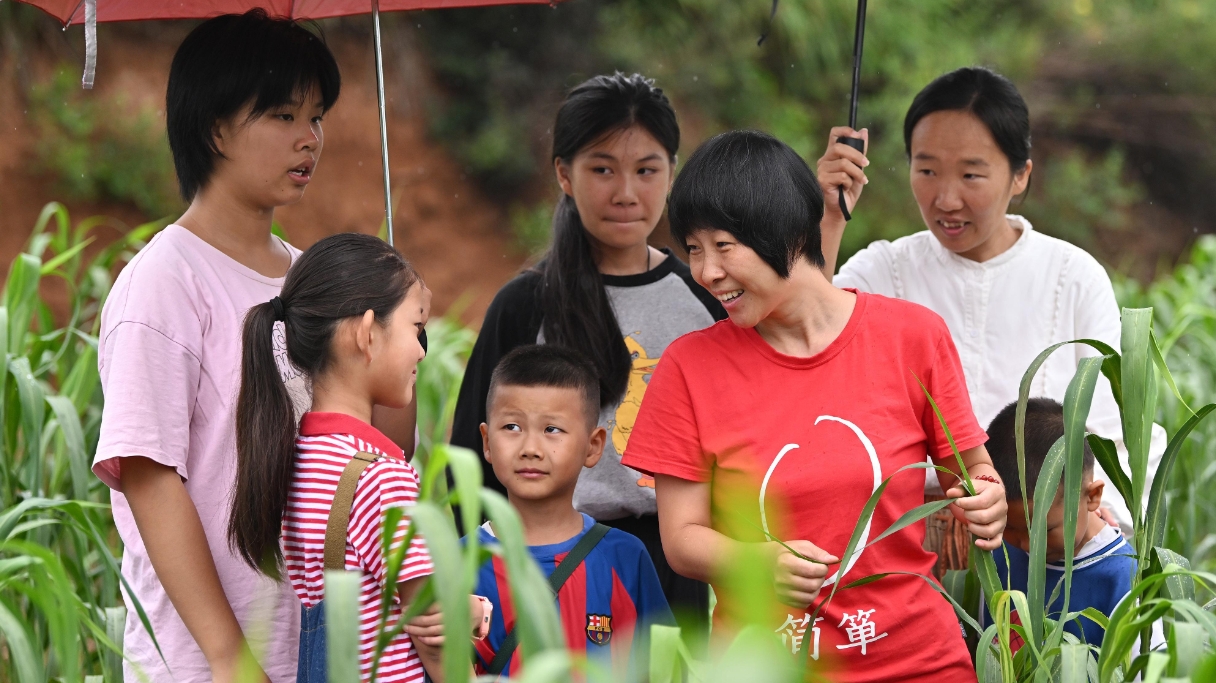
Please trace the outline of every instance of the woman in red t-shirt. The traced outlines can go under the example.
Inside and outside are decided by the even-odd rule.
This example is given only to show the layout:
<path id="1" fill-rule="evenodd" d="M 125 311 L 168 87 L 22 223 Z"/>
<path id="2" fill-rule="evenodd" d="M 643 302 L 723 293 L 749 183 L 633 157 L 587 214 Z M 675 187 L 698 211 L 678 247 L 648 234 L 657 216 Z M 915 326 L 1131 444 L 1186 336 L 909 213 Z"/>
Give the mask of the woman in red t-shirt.
<path id="1" fill-rule="evenodd" d="M 982 549 L 999 548 L 1006 515 L 1004 491 L 983 445 L 987 437 L 974 419 L 957 353 L 942 318 L 920 305 L 833 287 L 821 271 L 819 222 L 823 212 L 822 193 L 811 170 L 793 150 L 767 134 L 743 131 L 721 134 L 697 149 L 676 181 L 668 207 L 673 238 L 688 250 L 694 278 L 723 302 L 731 320 L 685 335 L 669 346 L 651 381 L 623 461 L 626 465 L 655 475 L 663 546 L 671 566 L 686 577 L 712 581 L 740 558 L 764 557 L 773 562 L 776 594 L 789 608 L 774 613 L 772 628 L 791 651 L 812 657 L 841 681 L 975 681 L 975 674 L 953 610 L 918 574 L 930 576 L 935 556 L 923 550 L 924 524 L 914 525 L 866 549 L 866 543 L 923 500 L 922 470 L 900 472 L 888 485 L 854 554 L 846 560 L 842 586 L 868 575 L 897 572 L 887 578 L 840 592 L 815 614 L 821 591 L 835 583 L 840 559 L 866 500 L 884 479 L 928 456 L 953 471 L 959 470 L 948 441 L 919 383 L 923 383 L 939 406 L 978 490 L 969 498 L 954 475 L 941 474 L 941 482 Z M 716 587 L 728 620 L 733 599 L 728 586 Z M 768 541 L 755 526 L 784 541 L 810 562 Z"/>

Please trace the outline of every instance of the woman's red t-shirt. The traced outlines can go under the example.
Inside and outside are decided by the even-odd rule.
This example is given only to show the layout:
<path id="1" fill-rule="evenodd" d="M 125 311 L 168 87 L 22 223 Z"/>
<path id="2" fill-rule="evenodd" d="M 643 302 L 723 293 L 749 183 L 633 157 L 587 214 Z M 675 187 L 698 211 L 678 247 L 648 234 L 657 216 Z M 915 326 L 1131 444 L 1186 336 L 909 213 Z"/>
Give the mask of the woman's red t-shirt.
<path id="1" fill-rule="evenodd" d="M 777 353 L 754 329 L 744 329 L 726 321 L 682 337 L 669 346 L 651 380 L 622 462 L 638 470 L 712 484 L 712 527 L 742 541 L 762 541 L 759 525 L 781 540 L 808 540 L 840 558 L 867 499 L 882 480 L 908 464 L 953 457 L 949 442 L 917 380 L 923 382 L 940 408 L 961 451 L 983 444 L 987 439 L 972 411 L 959 358 L 944 321 L 920 305 L 858 292 L 855 308 L 842 334 L 822 352 L 808 359 Z M 811 625 L 812 607 L 776 615 L 772 627 L 792 653 L 808 646 L 821 664 L 837 671 L 834 680 L 853 682 L 975 681 L 974 671 L 953 609 L 923 578 L 896 574 L 859 587 L 839 591 Z M 878 573 L 905 572 L 930 576 L 935 556 L 923 549 L 925 529 L 923 521 L 885 539 L 856 556 L 841 585 Z M 884 492 L 863 542 L 876 537 L 903 513 L 923 503 L 924 470 L 912 469 L 896 475 Z M 723 586 L 714 586 L 722 600 L 731 600 Z"/>

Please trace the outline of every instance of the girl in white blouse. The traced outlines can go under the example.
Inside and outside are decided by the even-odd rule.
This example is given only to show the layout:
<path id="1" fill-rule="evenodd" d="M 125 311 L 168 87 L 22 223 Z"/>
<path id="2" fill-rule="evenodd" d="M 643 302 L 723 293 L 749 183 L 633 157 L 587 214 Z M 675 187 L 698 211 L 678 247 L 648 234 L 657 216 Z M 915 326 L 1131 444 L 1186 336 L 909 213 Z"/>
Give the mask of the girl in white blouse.
<path id="1" fill-rule="evenodd" d="M 926 86 L 913 101 L 904 121 L 905 146 L 910 162 L 910 183 L 927 230 L 894 241 L 875 241 L 846 262 L 832 280 L 835 285 L 912 301 L 930 308 L 945 319 L 960 354 L 973 407 L 981 425 L 987 425 L 1004 406 L 1017 399 L 1021 377 L 1036 355 L 1053 343 L 1091 337 L 1119 349 L 1120 313 L 1107 272 L 1089 253 L 1067 242 L 1036 232 L 1024 217 L 1007 214 L 1010 201 L 1027 189 L 1033 165 L 1030 156 L 1030 126 L 1027 106 L 1011 81 L 987 68 L 969 67 L 947 73 Z M 845 220 L 837 204 L 842 190 L 850 207 L 855 206 L 867 181 L 863 169 L 869 163 L 863 153 L 835 141 L 840 136 L 868 137 L 867 132 L 833 127 L 828 149 L 818 163 L 818 178 L 826 193 L 822 232 L 826 271 L 832 274 Z M 1037 373 L 1030 394 L 1061 400 L 1081 358 L 1097 354 L 1090 346 L 1074 345 L 1057 350 Z M 1087 430 L 1115 441 L 1124 469 L 1128 467 L 1119 414 L 1107 380 L 1101 377 L 1087 422 Z M 1126 503 L 1112 485 L 1105 486 L 1103 517 L 1130 534 L 1132 517 Z M 1165 431 L 1154 425 L 1148 476 L 1150 484 L 1165 446 Z M 1094 477 L 1110 481 L 1098 465 Z M 931 477 L 926 489 L 932 492 L 938 487 Z"/>

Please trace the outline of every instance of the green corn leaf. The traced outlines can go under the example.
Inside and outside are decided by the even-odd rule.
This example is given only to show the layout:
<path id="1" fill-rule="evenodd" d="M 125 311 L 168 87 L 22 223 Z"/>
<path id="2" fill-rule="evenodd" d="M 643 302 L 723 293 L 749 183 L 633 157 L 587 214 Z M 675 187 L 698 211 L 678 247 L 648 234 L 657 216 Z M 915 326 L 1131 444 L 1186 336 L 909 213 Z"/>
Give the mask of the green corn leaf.
<path id="1" fill-rule="evenodd" d="M 1107 629 L 1109 624 L 1109 618 L 1103 613 L 1092 607 L 1087 607 L 1080 612 L 1079 614 L 1092 621 L 1104 629 Z"/>
<path id="2" fill-rule="evenodd" d="M 1177 620 L 1172 626 L 1168 635 L 1167 640 L 1169 658 L 1168 675 L 1176 677 L 1190 675 L 1207 652 L 1207 635 L 1203 627 L 1197 624 Z"/>
<path id="3" fill-rule="evenodd" d="M 926 397 L 939 422 L 946 436 L 954 456 L 960 469 L 959 475 L 962 480 L 964 488 L 969 495 L 975 495 L 975 487 L 968 472 L 952 434 L 938 406 L 923 383 L 916 377 L 918 383 Z"/>
<path id="4" fill-rule="evenodd" d="M 9 370 L 15 381 L 21 409 L 21 427 L 25 459 L 23 464 L 31 470 L 26 484 L 35 495 L 43 495 L 41 440 L 45 420 L 46 404 L 44 390 L 32 373 L 29 361 L 25 356 L 18 356 L 9 361 Z"/>
<path id="5" fill-rule="evenodd" d="M 29 331 L 38 299 L 38 290 L 41 263 L 37 257 L 24 253 L 18 255 L 12 262 L 4 292 L 4 304 L 8 312 L 8 348 L 13 352 L 24 348 L 24 342 Z"/>
<path id="6" fill-rule="evenodd" d="M 479 535 L 475 532 L 482 519 L 480 492 L 482 487 L 483 470 L 477 455 L 469 449 L 443 444 L 436 444 L 433 451 L 442 456 L 451 472 L 455 487 L 456 500 L 460 506 L 460 513 L 464 529 L 468 530 L 466 541 L 466 571 L 471 575 L 476 574 L 478 567 L 478 554 Z"/>
<path id="7" fill-rule="evenodd" d="M 1157 399 L 1157 382 L 1150 347 L 1152 343 L 1150 337 L 1152 317 L 1151 309 L 1125 309 L 1122 313 L 1122 368 L 1124 387 L 1123 433 L 1131 470 L 1132 496 L 1128 503 L 1135 521 L 1143 521 L 1144 491 L 1147 475 L 1148 451 Z M 1142 535 L 1137 535 L 1138 549 L 1143 557 L 1152 547 Z"/>
<path id="8" fill-rule="evenodd" d="M 361 573 L 327 569 L 324 574 L 324 604 L 326 628 L 328 681 L 360 681 L 359 648 L 359 600 L 362 578 Z"/>
<path id="9" fill-rule="evenodd" d="M 996 595 L 1002 591 L 998 573 L 996 569 L 995 562 L 990 552 L 983 550 L 973 544 L 969 547 L 969 555 L 968 566 L 973 568 L 979 581 L 982 594 L 987 598 L 990 613 L 996 614 L 993 604 Z"/>
<path id="10" fill-rule="evenodd" d="M 1166 672 L 1169 663 L 1169 659 L 1168 655 L 1158 652 L 1152 652 L 1147 657 L 1147 662 L 1143 679 L 1144 683 L 1161 683 L 1162 678 Z"/>
<path id="11" fill-rule="evenodd" d="M 544 651 L 528 659 L 524 665 L 519 676 L 512 677 L 511 681 L 519 681 L 519 683 L 566 683 L 572 680 L 573 664 L 570 656 L 563 647 Z M 489 683 L 496 683 L 499 679 L 493 676 L 482 676 L 477 680 Z"/>
<path id="12" fill-rule="evenodd" d="M 1065 643 L 1061 645 L 1060 658 L 1060 672 L 1059 679 L 1060 683 L 1088 683 L 1088 672 L 1090 657 L 1089 647 L 1084 645 Z"/>
<path id="13" fill-rule="evenodd" d="M 924 575 L 912 572 L 895 571 L 872 575 L 852 581 L 841 587 L 841 590 L 850 589 L 869 584 L 894 575 L 903 575 L 916 577 L 926 582 L 952 605 L 957 615 L 963 623 L 978 634 L 983 631 L 979 624 L 956 599 L 949 591 L 944 588 L 936 581 Z"/>
<path id="14" fill-rule="evenodd" d="M 460 541 L 450 521 L 436 503 L 421 501 L 411 508 L 412 523 L 425 540 L 436 570 L 433 576 L 435 591 L 443 612 L 445 632 L 453 635 L 446 639 L 442 649 L 443 669 L 446 680 L 455 681 L 467 679 L 473 655 L 471 638 L 456 635 L 473 633 L 468 599 L 473 589 L 473 574 L 458 569 L 464 565 Z"/>
<path id="15" fill-rule="evenodd" d="M 1131 482 L 1121 465 L 1118 458 L 1117 449 L 1113 441 L 1095 434 L 1087 434 L 1086 439 L 1097 462 L 1108 476 L 1110 484 L 1114 486 L 1116 490 L 1124 500 L 1131 500 Z"/>
<path id="16" fill-rule="evenodd" d="M 491 489 L 481 489 L 480 494 L 483 507 L 491 522 L 510 581 L 512 599 L 517 613 L 517 631 L 519 635 L 520 652 L 526 660 L 546 650 L 565 648 L 565 636 L 556 608 L 554 596 L 544 576 L 527 548 L 522 526 L 518 516 L 504 497 Z"/>
<path id="17" fill-rule="evenodd" d="M 39 271 L 40 276 L 45 276 L 54 272 L 60 266 L 79 255 L 95 239 L 90 237 L 78 243 L 47 261 L 42 264 Z"/>
<path id="18" fill-rule="evenodd" d="M 1102 354 L 1102 373 L 1107 377 L 1116 403 L 1122 409 L 1123 399 L 1121 359 L 1117 351 L 1104 342 L 1092 339 L 1078 339 L 1054 344 L 1043 351 L 1032 361 L 1023 375 L 1019 386 L 1018 405 L 1015 416 L 1015 435 L 1022 500 L 1029 500 L 1025 482 L 1025 459 L 1024 440 L 1025 406 L 1029 396 L 1033 380 L 1043 363 L 1058 349 L 1068 344 L 1081 344 L 1090 346 Z M 1031 523 L 1029 510 L 1025 510 L 1027 529 Z M 1115 471 L 1122 471 L 1116 466 Z"/>
<path id="19" fill-rule="evenodd" d="M 931 516 L 941 510 L 954 503 L 956 499 L 944 499 L 923 504 L 905 513 L 883 532 L 866 544 L 866 549 L 879 541 Z"/>
<path id="20" fill-rule="evenodd" d="M 1061 476 L 1065 466 L 1065 444 L 1066 436 L 1062 436 L 1048 451 L 1037 479 L 1034 497 L 1033 511 L 1030 529 L 1030 544 L 1028 565 L 1027 592 L 1029 611 L 1023 624 L 1030 628 L 1035 642 L 1042 642 L 1044 636 L 1043 623 L 1047 602 L 1045 598 L 1046 586 L 1046 555 L 1047 543 L 1046 518 L 1059 490 Z"/>
<path id="21" fill-rule="evenodd" d="M 1079 360 L 1076 372 L 1066 391 L 1063 407 L 1065 435 L 1064 502 L 1065 515 L 1063 529 L 1064 539 L 1075 538 L 1083 473 L 1085 426 L 1088 417 L 1097 380 L 1103 359 L 1098 357 L 1086 357 Z M 1062 613 L 1069 612 L 1071 594 L 1074 553 L 1067 551 L 1064 555 L 1064 597 Z M 1056 647 L 1064 631 L 1062 624 L 1047 641 L 1047 647 Z M 1036 490 L 1036 508 L 1040 505 Z M 1044 501 L 1043 507 L 1050 507 L 1050 502 Z"/>
<path id="22" fill-rule="evenodd" d="M 1150 330 L 1149 334 L 1150 340 L 1150 350 L 1152 354 L 1152 360 L 1158 371 L 1166 381 L 1174 396 L 1188 413 L 1194 415 L 1194 411 L 1189 407 L 1179 391 L 1174 378 L 1166 363 L 1163 353 L 1157 341 L 1155 334 Z"/>
<path id="23" fill-rule="evenodd" d="M 681 628 L 654 624 L 651 628 L 650 640 L 649 683 L 680 683 L 683 679 L 683 673 L 688 670 L 693 658 L 681 636 Z"/>
<path id="24" fill-rule="evenodd" d="M 811 623 L 818 616 L 819 612 L 829 604 L 840 587 L 841 580 L 850 567 L 851 560 L 861 552 L 858 548 L 861 536 L 868 533 L 874 511 L 883 493 L 890 482 L 895 476 L 906 470 L 916 470 L 934 466 L 924 463 L 913 463 L 902 467 L 894 473 L 883 480 L 873 492 L 863 507 L 859 518 L 855 524 L 852 534 L 840 559 L 833 580 L 832 588 L 826 599 L 822 600 L 811 615 Z M 908 515 L 903 515 L 896 523 L 903 522 Z M 906 522 L 905 526 L 914 522 L 920 520 L 911 520 Z M 925 513 L 920 519 L 928 516 L 931 512 Z M 927 507 L 923 505 L 918 509 Z"/>
<path id="25" fill-rule="evenodd" d="M 67 452 L 73 487 L 73 496 L 77 499 L 83 500 L 87 498 L 91 475 L 88 456 L 85 451 L 84 434 L 75 405 L 70 398 L 64 396 L 50 395 L 45 398 L 56 417 L 56 421 L 63 439 Z"/>
<path id="26" fill-rule="evenodd" d="M 127 610 L 123 607 L 106 607 L 105 612 L 105 632 L 112 646 L 103 654 L 103 663 L 105 674 L 105 678 L 108 683 L 118 683 L 122 681 L 123 675 L 122 658 Z"/>
<path id="27" fill-rule="evenodd" d="M 1183 445 L 1192 432 L 1206 416 L 1216 409 L 1216 404 L 1208 404 L 1203 406 L 1171 437 L 1163 454 L 1149 495 L 1143 533 L 1138 535 L 1144 536 L 1143 543 L 1137 543 L 1142 556 L 1147 554 L 1148 550 L 1160 544 L 1164 538 L 1167 513 L 1165 505 L 1166 489 L 1171 479 L 1170 475 Z"/>
<path id="28" fill-rule="evenodd" d="M 14 665 L 19 683 L 43 683 L 47 680 L 42 672 L 41 653 L 35 654 L 24 620 L 17 617 L 7 600 L 0 599 L 0 633 L 4 636 L 5 646 Z"/>
<path id="29" fill-rule="evenodd" d="M 1164 588 L 1168 597 L 1174 600 L 1189 600 L 1194 601 L 1196 597 L 1195 582 L 1193 577 L 1187 573 L 1191 568 L 1189 560 L 1185 557 L 1171 550 L 1159 547 L 1155 547 L 1151 556 L 1151 561 L 1146 572 L 1150 574 L 1164 573 L 1171 564 L 1185 571 L 1169 572 L 1164 582 Z"/>

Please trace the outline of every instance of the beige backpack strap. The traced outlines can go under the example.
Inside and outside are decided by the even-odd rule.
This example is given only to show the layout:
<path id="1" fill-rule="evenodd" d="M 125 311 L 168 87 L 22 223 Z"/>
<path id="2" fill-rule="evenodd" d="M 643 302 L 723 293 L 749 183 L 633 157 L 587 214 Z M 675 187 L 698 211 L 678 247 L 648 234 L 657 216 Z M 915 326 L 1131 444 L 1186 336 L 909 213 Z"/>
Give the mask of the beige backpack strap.
<path id="1" fill-rule="evenodd" d="M 346 465 L 339 480 L 328 518 L 325 537 L 324 556 L 324 569 L 329 570 L 346 570 L 345 560 L 348 526 L 358 480 L 368 465 L 378 460 L 377 456 L 364 452 L 357 452 Z"/>

